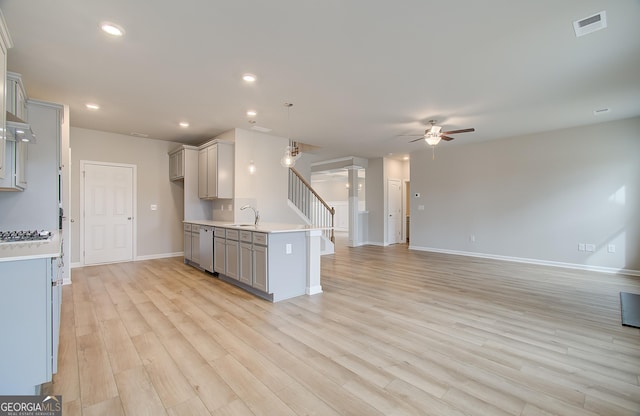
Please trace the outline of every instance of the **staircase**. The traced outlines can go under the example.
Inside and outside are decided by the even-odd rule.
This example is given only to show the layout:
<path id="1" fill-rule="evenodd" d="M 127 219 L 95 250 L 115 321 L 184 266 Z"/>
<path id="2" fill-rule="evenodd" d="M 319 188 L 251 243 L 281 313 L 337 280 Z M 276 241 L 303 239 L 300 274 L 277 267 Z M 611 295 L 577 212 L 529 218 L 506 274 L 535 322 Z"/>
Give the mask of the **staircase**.
<path id="1" fill-rule="evenodd" d="M 330 254 L 334 253 L 335 240 L 334 233 L 334 223 L 335 209 L 327 204 L 316 192 L 311 186 L 295 169 L 290 167 L 288 178 L 288 194 L 289 204 L 307 224 L 315 227 L 322 228 L 322 239 L 321 254 Z"/>

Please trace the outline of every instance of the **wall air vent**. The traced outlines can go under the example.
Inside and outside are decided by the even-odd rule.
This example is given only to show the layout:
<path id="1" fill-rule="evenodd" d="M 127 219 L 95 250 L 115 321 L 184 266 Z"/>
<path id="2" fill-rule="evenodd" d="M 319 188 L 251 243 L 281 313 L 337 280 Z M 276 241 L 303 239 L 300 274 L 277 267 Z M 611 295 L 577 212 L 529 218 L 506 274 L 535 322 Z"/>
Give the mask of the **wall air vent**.
<path id="1" fill-rule="evenodd" d="M 606 11 L 601 11 L 601 12 L 585 18 L 573 22 L 574 30 L 577 38 L 578 37 L 603 29 L 607 27 L 606 16 Z"/>

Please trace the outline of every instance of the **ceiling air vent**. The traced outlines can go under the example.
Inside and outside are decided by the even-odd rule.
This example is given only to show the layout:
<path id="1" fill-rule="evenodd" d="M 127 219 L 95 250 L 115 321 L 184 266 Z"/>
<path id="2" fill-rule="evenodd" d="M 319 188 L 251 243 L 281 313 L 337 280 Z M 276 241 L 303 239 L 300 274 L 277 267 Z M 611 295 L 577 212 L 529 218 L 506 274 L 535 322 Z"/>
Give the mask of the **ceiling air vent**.
<path id="1" fill-rule="evenodd" d="M 606 11 L 601 11 L 601 12 L 577 21 L 574 21 L 573 24 L 576 36 L 579 37 L 599 30 L 603 29 L 607 27 L 606 16 Z"/>

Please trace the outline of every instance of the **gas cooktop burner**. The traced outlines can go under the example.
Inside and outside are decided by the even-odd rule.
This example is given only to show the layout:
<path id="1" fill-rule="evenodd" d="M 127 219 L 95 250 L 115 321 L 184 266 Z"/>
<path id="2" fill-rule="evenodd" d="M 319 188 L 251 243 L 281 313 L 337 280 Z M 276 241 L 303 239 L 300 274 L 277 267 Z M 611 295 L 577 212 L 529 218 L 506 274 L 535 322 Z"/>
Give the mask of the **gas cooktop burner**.
<path id="1" fill-rule="evenodd" d="M 34 230 L 32 231 L 0 231 L 0 243 L 30 242 L 42 242 L 50 240 L 53 234 L 49 231 L 40 231 Z"/>

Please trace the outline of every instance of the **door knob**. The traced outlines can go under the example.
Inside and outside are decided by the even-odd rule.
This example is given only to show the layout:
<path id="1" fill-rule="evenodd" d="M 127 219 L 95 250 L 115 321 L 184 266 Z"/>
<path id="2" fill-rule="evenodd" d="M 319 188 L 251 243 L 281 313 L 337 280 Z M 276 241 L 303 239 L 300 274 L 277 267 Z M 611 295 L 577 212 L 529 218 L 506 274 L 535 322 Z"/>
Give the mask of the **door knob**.
<path id="1" fill-rule="evenodd" d="M 129 220 L 130 220 L 133 218 L 131 217 L 126 218 Z"/>

